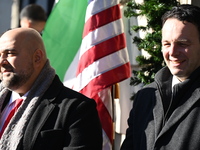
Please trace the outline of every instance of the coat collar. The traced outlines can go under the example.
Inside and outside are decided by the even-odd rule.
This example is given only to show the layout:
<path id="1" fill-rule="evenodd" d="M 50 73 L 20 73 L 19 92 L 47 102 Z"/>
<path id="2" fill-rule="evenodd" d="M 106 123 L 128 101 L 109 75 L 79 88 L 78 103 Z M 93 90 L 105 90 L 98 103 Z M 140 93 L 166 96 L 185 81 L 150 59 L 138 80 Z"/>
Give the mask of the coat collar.
<path id="1" fill-rule="evenodd" d="M 161 108 L 163 103 L 162 96 L 164 90 L 160 90 L 160 89 L 164 89 L 163 87 L 167 85 L 170 87 L 171 83 L 167 82 L 166 83 L 168 77 L 168 79 L 172 77 L 171 72 L 170 74 L 168 68 L 166 68 L 162 69 L 157 75 L 156 81 L 157 83 L 158 89 L 156 92 L 156 96 L 157 98 L 155 107 L 153 111 L 154 116 L 155 120 L 155 123 L 157 127 L 155 133 L 156 131 L 157 138 L 159 138 L 166 133 L 184 117 L 191 109 L 196 103 L 200 101 L 200 94 L 199 96 L 200 90 L 200 67 L 194 71 L 188 79 L 181 83 L 176 85 L 175 86 L 177 92 L 175 93 L 174 94 L 174 99 L 171 100 L 174 101 L 178 101 L 177 105 L 176 106 L 172 111 L 167 121 L 166 121 L 164 126 L 162 126 L 164 114 L 162 113 L 163 111 Z"/>

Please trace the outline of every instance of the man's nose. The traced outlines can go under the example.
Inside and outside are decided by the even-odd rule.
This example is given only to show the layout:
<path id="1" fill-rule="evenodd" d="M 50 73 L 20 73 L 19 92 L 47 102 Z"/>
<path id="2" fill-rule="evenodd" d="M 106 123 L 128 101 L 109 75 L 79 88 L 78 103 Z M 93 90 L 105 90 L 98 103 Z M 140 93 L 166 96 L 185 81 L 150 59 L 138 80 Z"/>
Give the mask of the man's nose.
<path id="1" fill-rule="evenodd" d="M 7 63 L 7 59 L 2 55 L 0 55 L 0 65 Z"/>
<path id="2" fill-rule="evenodd" d="M 174 55 L 178 55 L 179 54 L 179 50 L 177 45 L 176 44 L 172 44 L 169 50 L 169 55 L 174 56 Z"/>

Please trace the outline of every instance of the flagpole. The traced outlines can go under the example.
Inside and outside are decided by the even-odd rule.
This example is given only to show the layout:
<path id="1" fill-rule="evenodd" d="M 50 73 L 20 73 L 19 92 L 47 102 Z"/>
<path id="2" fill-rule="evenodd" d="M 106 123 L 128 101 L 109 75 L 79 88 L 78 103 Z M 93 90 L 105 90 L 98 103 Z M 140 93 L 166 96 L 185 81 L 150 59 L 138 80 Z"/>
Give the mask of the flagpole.
<path id="1" fill-rule="evenodd" d="M 114 102 L 115 104 L 114 100 L 117 99 L 119 99 L 120 95 L 119 83 L 117 83 L 113 85 L 112 88 L 112 109 L 113 123 L 113 139 L 112 150 L 115 150 L 115 142 L 114 144 L 115 138 L 115 124 L 116 126 L 115 121 L 116 120 L 115 116 L 116 112 L 115 114 L 115 107 L 114 109 L 115 105 Z"/>

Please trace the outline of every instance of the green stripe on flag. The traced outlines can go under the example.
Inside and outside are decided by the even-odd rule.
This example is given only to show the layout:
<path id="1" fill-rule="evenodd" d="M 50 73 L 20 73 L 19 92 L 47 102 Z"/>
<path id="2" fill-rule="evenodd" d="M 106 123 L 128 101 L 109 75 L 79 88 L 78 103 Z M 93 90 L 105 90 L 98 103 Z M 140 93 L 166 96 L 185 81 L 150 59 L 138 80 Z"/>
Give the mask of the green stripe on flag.
<path id="1" fill-rule="evenodd" d="M 80 46 L 82 39 L 82 35 L 84 24 L 85 15 L 87 6 L 87 0 L 59 0 L 59 1 L 54 8 L 48 19 L 42 36 L 43 38 L 47 53 L 47 56 L 50 60 L 51 66 L 55 69 L 61 80 L 65 79 L 64 78 L 65 73 L 76 54 Z"/>

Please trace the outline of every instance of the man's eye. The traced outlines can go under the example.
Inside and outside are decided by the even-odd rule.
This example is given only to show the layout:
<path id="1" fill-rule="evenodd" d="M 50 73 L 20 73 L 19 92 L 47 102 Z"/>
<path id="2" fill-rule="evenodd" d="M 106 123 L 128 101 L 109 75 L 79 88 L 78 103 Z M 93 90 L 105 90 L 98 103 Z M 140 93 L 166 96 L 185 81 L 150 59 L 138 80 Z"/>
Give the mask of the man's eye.
<path id="1" fill-rule="evenodd" d="M 168 43 L 164 43 L 161 45 L 166 46 L 170 46 L 172 44 Z"/>
<path id="2" fill-rule="evenodd" d="M 185 43 L 179 43 L 180 46 L 185 47 L 189 45 Z"/>
<path id="3" fill-rule="evenodd" d="M 10 56 L 15 56 L 17 54 L 14 52 L 7 52 L 7 55 Z"/>

